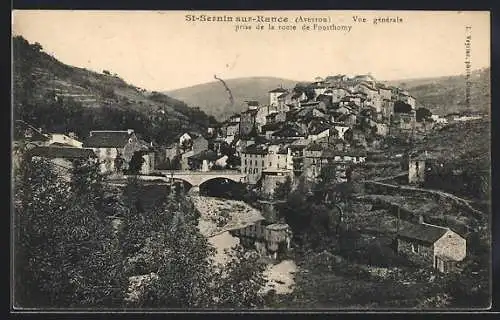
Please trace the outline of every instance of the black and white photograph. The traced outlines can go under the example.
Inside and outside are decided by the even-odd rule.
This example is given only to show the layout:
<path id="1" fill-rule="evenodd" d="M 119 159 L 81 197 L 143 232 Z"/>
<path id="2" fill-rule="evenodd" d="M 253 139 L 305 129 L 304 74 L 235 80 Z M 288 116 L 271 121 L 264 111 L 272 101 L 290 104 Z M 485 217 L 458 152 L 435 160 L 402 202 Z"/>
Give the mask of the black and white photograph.
<path id="1" fill-rule="evenodd" d="M 471 311 L 490 310 L 492 301 L 491 254 L 491 158 L 490 11 L 170 11 L 12 10 L 12 112 L 11 311 L 75 310 L 166 311 L 228 310 L 435 311 L 460 310 Z"/>

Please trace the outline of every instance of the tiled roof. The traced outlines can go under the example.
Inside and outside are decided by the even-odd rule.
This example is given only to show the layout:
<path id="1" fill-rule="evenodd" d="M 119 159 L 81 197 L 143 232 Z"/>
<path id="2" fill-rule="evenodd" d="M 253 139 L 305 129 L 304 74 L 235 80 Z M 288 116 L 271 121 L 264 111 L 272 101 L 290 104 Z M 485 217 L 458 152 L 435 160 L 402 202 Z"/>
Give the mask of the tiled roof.
<path id="1" fill-rule="evenodd" d="M 218 159 L 217 153 L 211 150 L 203 150 L 205 151 L 201 151 L 201 152 L 191 156 L 189 158 L 197 160 L 203 160 L 214 161 Z"/>
<path id="2" fill-rule="evenodd" d="M 263 145 L 254 144 L 245 148 L 242 152 L 242 153 L 249 154 L 267 154 L 267 147 Z"/>
<path id="3" fill-rule="evenodd" d="M 98 148 L 123 148 L 127 144 L 129 139 L 131 136 L 128 131 L 91 131 L 90 136 L 84 141 L 83 147 Z"/>
<path id="4" fill-rule="evenodd" d="M 308 151 L 322 151 L 323 149 L 323 147 L 319 144 L 315 143 L 311 143 L 306 149 Z"/>
<path id="5" fill-rule="evenodd" d="M 282 127 L 282 123 L 270 123 L 263 125 L 261 128 L 262 132 L 270 131 L 274 131 L 280 129 Z"/>
<path id="6" fill-rule="evenodd" d="M 320 126 L 319 126 L 310 131 L 310 135 L 311 134 L 315 135 L 325 131 L 326 130 L 330 129 L 331 127 L 327 125 L 322 125 Z"/>
<path id="7" fill-rule="evenodd" d="M 258 109 L 251 109 L 247 110 L 241 113 L 243 114 L 247 114 L 256 115 L 258 111 Z"/>
<path id="8" fill-rule="evenodd" d="M 24 139 L 25 138 L 23 132 L 27 129 L 31 130 L 34 134 L 30 139 L 31 140 L 43 141 L 47 141 L 51 139 L 45 134 L 44 134 L 39 130 L 33 126 L 26 122 L 22 120 L 15 120 L 14 140 L 20 139 Z"/>
<path id="9" fill-rule="evenodd" d="M 247 101 L 247 105 L 250 106 L 259 106 L 259 102 L 254 100 L 249 100 L 251 101 Z"/>
<path id="10" fill-rule="evenodd" d="M 275 89 L 274 89 L 268 92 L 271 93 L 277 93 L 282 92 L 286 92 L 288 91 L 280 87 Z"/>
<path id="11" fill-rule="evenodd" d="M 404 226 L 399 232 L 397 236 L 399 238 L 411 240 L 415 240 L 429 244 L 432 244 L 444 235 L 449 229 L 424 223 L 425 224 L 413 224 Z"/>
<path id="12" fill-rule="evenodd" d="M 304 136 L 304 134 L 298 129 L 296 128 L 286 127 L 272 134 L 273 136 L 284 137 L 297 137 Z"/>
<path id="13" fill-rule="evenodd" d="M 47 158 L 63 158 L 67 159 L 88 158 L 96 157 L 96 156 L 92 149 L 79 148 L 73 147 L 60 147 L 44 146 L 36 147 L 28 151 L 30 157 L 37 156 Z"/>

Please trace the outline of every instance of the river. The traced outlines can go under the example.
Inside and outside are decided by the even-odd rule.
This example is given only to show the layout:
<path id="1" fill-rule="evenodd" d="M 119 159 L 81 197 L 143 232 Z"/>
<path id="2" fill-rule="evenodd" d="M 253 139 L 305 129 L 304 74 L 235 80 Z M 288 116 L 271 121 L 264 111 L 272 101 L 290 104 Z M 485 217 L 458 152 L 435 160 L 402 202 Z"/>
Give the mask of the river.
<path id="1" fill-rule="evenodd" d="M 201 216 L 199 224 L 200 232 L 207 236 L 210 242 L 216 249 L 215 261 L 222 263 L 226 262 L 228 257 L 224 250 L 230 249 L 239 243 L 239 239 L 231 235 L 228 231 L 229 230 L 250 224 L 263 218 L 261 212 L 242 201 L 240 201 L 203 196 L 197 195 L 192 195 L 191 197 L 195 206 L 200 212 Z M 268 281 L 261 291 L 266 292 L 272 289 L 276 290 L 276 294 L 285 294 L 293 291 L 294 281 L 294 274 L 297 270 L 297 266 L 293 260 L 284 260 L 278 263 L 269 263 L 264 273 Z M 221 219 L 217 217 L 226 217 Z"/>

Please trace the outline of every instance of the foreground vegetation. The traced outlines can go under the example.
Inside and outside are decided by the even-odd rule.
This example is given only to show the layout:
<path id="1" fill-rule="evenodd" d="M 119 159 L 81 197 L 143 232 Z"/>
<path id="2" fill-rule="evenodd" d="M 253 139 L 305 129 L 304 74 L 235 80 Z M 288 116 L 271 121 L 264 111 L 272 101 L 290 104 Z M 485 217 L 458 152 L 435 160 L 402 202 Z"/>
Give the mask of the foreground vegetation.
<path id="1" fill-rule="evenodd" d="M 255 252 L 248 252 L 237 246 L 230 255 L 229 263 L 222 265 L 214 262 L 215 250 L 197 230 L 198 214 L 189 201 L 181 194 L 166 196 L 153 206 L 142 203 L 142 187 L 137 180 L 132 179 L 120 194 L 109 194 L 96 165 L 85 162 L 76 162 L 65 180 L 56 173 L 52 164 L 44 160 L 24 160 L 21 165 L 15 179 L 15 306 L 26 308 L 72 308 L 95 307 L 104 308 L 140 308 L 151 307 L 167 309 L 174 308 L 228 307 L 253 308 L 262 306 L 265 301 L 259 291 L 266 281 L 263 275 L 264 266 Z M 144 277 L 143 284 L 131 291 L 130 278 Z"/>

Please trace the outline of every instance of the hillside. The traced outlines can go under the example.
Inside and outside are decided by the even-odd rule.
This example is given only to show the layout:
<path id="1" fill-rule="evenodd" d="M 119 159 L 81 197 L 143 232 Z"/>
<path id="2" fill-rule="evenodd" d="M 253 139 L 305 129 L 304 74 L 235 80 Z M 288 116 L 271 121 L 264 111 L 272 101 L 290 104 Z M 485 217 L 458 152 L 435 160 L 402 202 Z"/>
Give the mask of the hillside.
<path id="1" fill-rule="evenodd" d="M 182 131 L 205 132 L 209 122 L 216 121 L 199 110 L 190 108 L 183 102 L 160 93 L 150 92 L 127 83 L 118 76 L 104 70 L 100 73 L 66 65 L 44 52 L 42 47 L 38 43 L 30 44 L 22 37 L 13 37 L 13 45 L 14 75 L 13 79 L 14 101 L 14 115 L 16 119 L 22 119 L 44 130 L 52 132 L 75 132 L 79 138 L 84 138 L 90 130 L 114 130 L 133 129 L 141 135 L 158 143 L 165 143 Z"/>
<path id="2" fill-rule="evenodd" d="M 456 163 L 470 163 L 478 166 L 485 170 L 490 170 L 491 156 L 490 152 L 491 146 L 491 119 L 488 117 L 472 121 L 452 123 L 426 136 L 424 140 L 417 144 L 417 149 L 422 150 L 433 150 L 439 156 L 447 160 Z"/>
<path id="3" fill-rule="evenodd" d="M 188 105 L 198 107 L 207 114 L 212 115 L 218 120 L 224 120 L 231 115 L 242 111 L 246 108 L 245 104 L 245 100 L 254 100 L 258 101 L 262 104 L 269 103 L 268 92 L 269 91 L 281 85 L 285 88 L 292 88 L 296 85 L 297 81 L 271 77 L 247 77 L 249 78 L 224 79 L 231 91 L 235 101 L 234 110 L 229 105 L 229 99 L 228 94 L 220 81 L 215 81 L 170 91 L 165 93 L 175 98 L 186 102 Z"/>
<path id="4" fill-rule="evenodd" d="M 417 103 L 431 110 L 434 114 L 445 115 L 450 113 L 468 111 L 489 113 L 490 107 L 490 68 L 478 70 L 471 72 L 470 107 L 465 104 L 466 80 L 464 75 L 432 78 L 410 79 L 395 81 L 386 81 L 387 84 L 405 88 L 416 98 Z"/>

